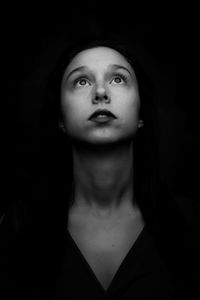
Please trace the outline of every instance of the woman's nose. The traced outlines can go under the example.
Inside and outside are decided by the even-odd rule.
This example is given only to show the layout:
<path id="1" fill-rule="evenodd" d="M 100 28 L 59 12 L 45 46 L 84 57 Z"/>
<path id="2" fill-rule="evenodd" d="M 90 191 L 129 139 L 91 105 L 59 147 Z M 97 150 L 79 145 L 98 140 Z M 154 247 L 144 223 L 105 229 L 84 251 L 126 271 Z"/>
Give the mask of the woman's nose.
<path id="1" fill-rule="evenodd" d="M 97 103 L 101 101 L 103 101 L 107 103 L 111 102 L 110 101 L 110 98 L 107 91 L 106 91 L 105 87 L 101 86 L 99 87 L 97 87 L 94 93 L 93 100 L 92 98 L 92 103 L 96 104 Z"/>

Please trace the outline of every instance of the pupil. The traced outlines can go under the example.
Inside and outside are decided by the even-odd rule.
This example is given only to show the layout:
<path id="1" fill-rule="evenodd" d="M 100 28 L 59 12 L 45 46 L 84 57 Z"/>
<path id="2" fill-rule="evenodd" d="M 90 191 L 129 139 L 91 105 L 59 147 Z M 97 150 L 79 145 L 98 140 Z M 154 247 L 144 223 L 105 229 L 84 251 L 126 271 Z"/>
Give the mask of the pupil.
<path id="1" fill-rule="evenodd" d="M 115 80 L 118 84 L 119 83 L 121 82 L 121 78 L 117 77 L 116 76 Z"/>
<path id="2" fill-rule="evenodd" d="M 80 82 L 81 85 L 85 85 L 86 84 L 86 80 L 84 79 L 83 78 Z"/>

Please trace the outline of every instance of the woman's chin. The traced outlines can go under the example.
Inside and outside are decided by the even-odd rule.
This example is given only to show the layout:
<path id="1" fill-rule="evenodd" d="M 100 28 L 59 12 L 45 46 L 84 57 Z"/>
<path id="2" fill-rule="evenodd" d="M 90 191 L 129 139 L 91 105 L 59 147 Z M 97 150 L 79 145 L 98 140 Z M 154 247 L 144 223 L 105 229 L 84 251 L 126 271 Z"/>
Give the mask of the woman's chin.
<path id="1" fill-rule="evenodd" d="M 101 145 L 102 143 L 102 145 L 114 143 L 120 140 L 120 137 L 116 135 L 112 134 L 104 134 L 100 135 L 95 135 L 88 137 L 88 142 L 92 144 L 96 144 Z"/>
<path id="2" fill-rule="evenodd" d="M 110 148 L 111 147 L 116 147 L 123 144 L 127 144 L 127 142 L 131 142 L 132 140 L 130 136 L 130 138 L 126 137 L 118 137 L 114 136 L 106 137 L 105 136 L 103 137 L 97 136 L 99 137 L 92 137 L 85 139 L 79 140 L 79 141 L 82 145 L 84 144 L 88 146 L 86 147 L 95 147 L 102 148 L 102 149 L 106 147 Z"/>
<path id="3" fill-rule="evenodd" d="M 74 141 L 74 144 L 79 144 L 83 146 L 84 144 L 88 146 L 103 146 L 105 147 L 106 145 L 110 146 L 110 145 L 114 147 L 115 146 L 125 144 L 133 140 L 133 132 L 126 132 L 126 134 L 123 132 L 116 131 L 107 131 L 101 132 L 99 131 L 82 134 L 75 135 L 71 136 L 72 140 L 72 144 Z"/>

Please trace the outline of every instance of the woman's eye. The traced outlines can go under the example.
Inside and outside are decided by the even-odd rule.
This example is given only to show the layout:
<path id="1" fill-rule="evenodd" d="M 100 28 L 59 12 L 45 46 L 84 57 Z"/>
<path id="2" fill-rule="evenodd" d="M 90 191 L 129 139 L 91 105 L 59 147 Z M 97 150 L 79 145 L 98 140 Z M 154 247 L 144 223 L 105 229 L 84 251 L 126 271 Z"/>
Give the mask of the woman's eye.
<path id="1" fill-rule="evenodd" d="M 112 83 L 113 82 L 117 84 L 126 83 L 127 79 L 124 75 L 118 75 L 114 76 L 114 78 L 112 79 Z"/>
<path id="2" fill-rule="evenodd" d="M 74 86 L 79 87 L 87 86 L 90 85 L 89 81 L 87 79 L 83 78 L 80 78 L 76 80 L 75 79 Z"/>

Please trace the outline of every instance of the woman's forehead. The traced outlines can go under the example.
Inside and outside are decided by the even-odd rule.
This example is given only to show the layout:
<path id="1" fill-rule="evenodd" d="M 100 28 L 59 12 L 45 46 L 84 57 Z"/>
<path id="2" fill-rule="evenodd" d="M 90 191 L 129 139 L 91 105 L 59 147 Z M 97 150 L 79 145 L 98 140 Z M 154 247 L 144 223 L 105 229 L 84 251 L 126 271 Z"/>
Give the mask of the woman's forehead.
<path id="1" fill-rule="evenodd" d="M 90 69 L 97 69 L 95 68 L 105 69 L 109 67 L 111 65 L 121 65 L 127 68 L 134 73 L 133 69 L 129 62 L 127 60 L 121 53 L 114 49 L 107 47 L 102 46 L 98 46 L 93 48 L 87 49 L 80 52 L 74 56 L 69 64 L 66 69 L 65 73 L 69 73 L 70 72 L 74 69 L 84 66 Z"/>

